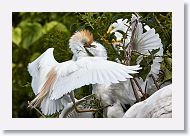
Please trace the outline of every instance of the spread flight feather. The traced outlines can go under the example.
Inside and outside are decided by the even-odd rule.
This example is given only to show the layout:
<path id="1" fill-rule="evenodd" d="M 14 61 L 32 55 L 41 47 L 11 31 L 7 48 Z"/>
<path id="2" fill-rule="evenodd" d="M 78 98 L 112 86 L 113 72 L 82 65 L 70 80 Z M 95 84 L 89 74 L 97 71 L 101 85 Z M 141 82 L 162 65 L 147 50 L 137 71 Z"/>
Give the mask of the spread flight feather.
<path id="1" fill-rule="evenodd" d="M 39 57 L 36 60 L 29 64 L 28 69 L 29 72 L 32 77 L 32 87 L 34 92 L 37 96 L 30 104 L 29 106 L 38 106 L 42 101 L 45 97 L 49 97 L 51 101 L 59 99 L 64 95 L 70 92 L 75 89 L 79 88 L 85 85 L 94 84 L 117 83 L 120 81 L 125 81 L 129 78 L 133 78 L 130 74 L 138 73 L 136 71 L 140 69 L 139 65 L 133 66 L 127 66 L 107 60 L 103 57 L 80 57 L 75 61 L 72 60 L 60 63 L 55 60 L 53 54 L 53 48 L 49 48 Z"/>

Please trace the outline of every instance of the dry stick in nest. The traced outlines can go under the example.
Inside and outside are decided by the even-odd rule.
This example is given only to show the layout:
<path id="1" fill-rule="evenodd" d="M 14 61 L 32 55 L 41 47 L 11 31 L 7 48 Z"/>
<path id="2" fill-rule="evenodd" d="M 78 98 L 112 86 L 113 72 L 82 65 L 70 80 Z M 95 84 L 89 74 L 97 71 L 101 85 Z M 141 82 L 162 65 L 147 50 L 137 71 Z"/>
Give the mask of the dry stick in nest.
<path id="1" fill-rule="evenodd" d="M 82 103 L 86 101 L 88 99 L 95 96 L 93 95 L 95 94 L 90 94 L 92 95 L 85 96 L 85 97 L 81 99 L 76 102 L 75 101 L 76 106 L 78 106 Z M 74 103 L 73 106 L 69 109 L 68 109 L 64 115 L 63 116 L 63 117 L 67 117 L 70 112 L 72 112 L 75 107 L 74 108 Z M 64 109 L 63 108 L 63 110 L 64 110 Z"/>
<path id="2" fill-rule="evenodd" d="M 103 107 L 95 109 L 90 109 L 86 110 L 82 109 L 84 110 L 78 109 L 78 108 L 76 103 L 74 99 L 74 95 L 73 97 L 74 94 L 72 92 L 70 93 L 69 94 L 73 103 L 73 105 L 75 109 L 75 111 L 79 113 L 88 112 L 96 112 L 103 109 L 104 108 L 106 108 L 104 107 Z M 107 107 L 110 106 L 109 104 L 108 106 L 105 107 Z M 88 95 L 88 97 L 89 97 L 89 96 Z"/>

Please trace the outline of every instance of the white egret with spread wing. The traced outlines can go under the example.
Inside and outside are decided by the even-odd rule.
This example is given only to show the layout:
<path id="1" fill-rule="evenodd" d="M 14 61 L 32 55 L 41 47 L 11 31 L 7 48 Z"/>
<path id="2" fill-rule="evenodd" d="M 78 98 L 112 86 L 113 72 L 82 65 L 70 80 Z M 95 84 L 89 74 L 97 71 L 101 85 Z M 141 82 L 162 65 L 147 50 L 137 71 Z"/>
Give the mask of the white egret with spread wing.
<path id="1" fill-rule="evenodd" d="M 138 52 L 139 54 L 139 56 L 136 61 L 137 65 L 138 63 L 139 65 L 143 58 L 143 55 L 150 55 L 150 52 L 153 50 L 158 49 L 158 52 L 155 53 L 156 57 L 153 59 L 153 63 L 152 63 L 150 72 L 149 73 L 146 78 L 145 82 L 142 84 L 143 88 L 147 82 L 147 92 L 149 92 L 151 94 L 155 92 L 158 88 L 159 87 L 154 85 L 155 83 L 153 79 L 153 78 L 157 80 L 160 69 L 160 63 L 162 62 L 163 50 L 163 46 L 160 39 L 158 34 L 155 33 L 155 29 L 153 27 L 152 29 L 147 25 L 145 25 L 144 29 L 147 30 L 147 31 L 143 33 L 143 26 L 141 22 L 139 21 L 140 17 L 133 14 L 132 15 L 131 21 L 129 21 L 126 19 L 119 19 L 108 27 L 108 33 L 114 33 L 115 37 L 116 35 L 116 41 L 112 44 L 117 44 L 121 45 L 126 44 L 123 46 L 126 46 L 132 44 L 133 44 L 132 49 L 134 51 Z M 124 38 L 122 33 L 119 32 L 121 32 L 126 33 L 126 37 Z M 121 39 L 125 40 L 125 42 L 121 40 Z M 154 77 L 150 77 L 150 75 L 152 76 Z"/>
<path id="2" fill-rule="evenodd" d="M 107 60 L 105 57 L 92 57 L 88 54 L 96 55 L 94 51 L 97 48 L 92 44 L 94 43 L 92 34 L 87 30 L 82 30 L 77 32 L 70 38 L 69 42 L 69 46 L 73 54 L 73 59 L 65 62 L 59 63 L 54 59 L 53 52 L 54 49 L 52 48 L 47 49 L 43 54 L 34 61 L 28 65 L 28 70 L 32 78 L 32 88 L 35 94 L 37 95 L 35 99 L 30 102 L 29 107 L 36 107 L 41 105 L 42 112 L 46 115 L 49 115 L 61 110 L 63 107 L 65 101 L 68 101 L 68 99 L 65 100 L 64 95 L 71 94 L 69 95 L 73 96 L 72 91 L 85 85 L 94 84 L 101 84 L 118 83 L 121 81 L 125 81 L 129 78 L 133 77 L 129 74 L 135 74 L 140 69 L 139 65 L 133 66 L 127 66 Z M 71 98 L 75 105 L 74 97 Z"/>

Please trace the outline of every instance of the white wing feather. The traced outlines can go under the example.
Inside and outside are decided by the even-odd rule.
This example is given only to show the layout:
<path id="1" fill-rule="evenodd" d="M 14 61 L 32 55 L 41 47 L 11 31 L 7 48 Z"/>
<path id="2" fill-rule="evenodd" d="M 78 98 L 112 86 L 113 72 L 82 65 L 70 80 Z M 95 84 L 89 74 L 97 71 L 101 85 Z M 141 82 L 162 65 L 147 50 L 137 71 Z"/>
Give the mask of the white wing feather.
<path id="1" fill-rule="evenodd" d="M 54 58 L 53 53 L 54 48 L 49 48 L 40 56 L 34 61 L 28 65 L 28 70 L 30 74 L 32 77 L 32 88 L 35 95 L 39 94 L 42 89 L 42 88 L 45 83 L 47 79 L 47 76 L 50 70 L 54 67 L 59 64 Z M 60 99 L 54 100 L 50 100 L 50 96 L 48 94 L 42 101 L 40 106 L 42 113 L 46 115 L 50 115 L 61 110 L 66 103 L 68 103 L 66 98 L 65 97 L 65 96 Z"/>
<path id="2" fill-rule="evenodd" d="M 46 115 L 52 115 L 54 113 L 58 112 L 63 109 L 63 106 L 60 99 L 56 100 L 51 100 L 47 97 L 45 97 L 42 102 L 40 107 L 43 114 Z"/>
<path id="3" fill-rule="evenodd" d="M 132 13 L 131 23 L 132 21 L 131 27 L 131 31 L 127 31 L 130 32 L 132 32 L 135 28 L 134 39 L 135 45 L 134 49 L 138 51 L 139 53 L 147 55 L 149 54 L 149 51 L 151 51 L 154 49 L 160 49 L 156 54 L 156 55 L 161 56 L 163 56 L 163 46 L 160 39 L 158 34 L 155 33 L 155 29 L 151 29 L 149 28 L 147 32 L 143 33 L 143 28 L 142 23 L 139 22 L 139 17 L 133 14 Z M 122 19 L 118 19 L 117 22 L 110 25 L 109 29 L 114 26 L 116 28 L 112 30 L 111 33 L 115 32 L 115 36 L 120 40 L 122 38 L 122 34 L 120 32 L 116 32 L 118 30 L 126 32 L 127 29 L 126 22 L 123 22 Z M 153 64 L 151 65 L 151 69 L 150 74 L 155 74 L 156 76 L 159 72 L 160 68 L 160 64 L 162 61 L 162 57 L 157 57 L 153 60 Z M 141 61 L 142 61 L 143 57 L 141 54 L 137 59 L 136 61 L 138 65 Z M 131 37 L 129 34 L 127 38 L 130 39 Z M 123 26 L 125 26 L 125 31 L 124 31 Z M 128 43 L 127 40 L 126 43 Z"/>
<path id="4" fill-rule="evenodd" d="M 149 51 L 152 51 L 154 49 L 159 49 L 159 51 L 154 55 L 161 56 L 159 57 L 155 57 L 154 61 L 153 59 L 153 64 L 151 65 L 151 69 L 150 73 L 153 74 L 157 75 L 159 72 L 160 68 L 160 64 L 162 61 L 163 50 L 163 46 L 161 42 L 161 39 L 160 39 L 158 34 L 155 34 L 155 30 L 154 29 L 150 29 L 150 30 L 142 34 L 141 33 L 141 32 L 139 33 L 140 30 L 138 31 L 136 31 L 136 35 L 137 35 L 135 40 L 136 50 L 141 53 L 144 54 L 149 54 Z M 138 64 L 142 61 L 143 57 L 141 54 L 137 59 L 137 64 Z M 139 26 L 139 30 L 141 28 L 142 30 L 142 24 L 141 26 L 137 25 Z M 138 35 L 142 35 L 143 36 L 140 36 Z"/>
<path id="5" fill-rule="evenodd" d="M 32 88 L 36 96 L 39 92 L 40 92 L 41 88 L 43 85 L 46 79 L 46 76 L 48 73 L 52 68 L 53 67 L 57 64 L 59 63 L 54 59 L 53 52 L 54 49 L 52 48 L 50 48 L 47 50 L 39 57 L 34 61 L 28 65 L 28 70 L 30 74 L 32 77 Z"/>
<path id="6" fill-rule="evenodd" d="M 49 115 L 55 113 L 63 108 L 64 103 L 59 102 L 63 100 L 59 98 L 63 97 L 63 95 L 68 93 L 75 89 L 79 88 L 85 85 L 94 84 L 99 83 L 97 84 L 114 83 L 119 83 L 119 81 L 126 81 L 126 78 L 132 78 L 131 74 L 137 73 L 137 70 L 140 70 L 139 65 L 133 66 L 127 66 L 117 63 L 111 61 L 107 61 L 104 57 L 85 57 L 81 58 L 76 61 L 70 60 L 72 61 L 67 61 L 62 63 L 58 63 L 54 58 L 53 53 L 54 48 L 50 48 L 34 61 L 28 65 L 28 70 L 32 78 L 32 86 L 34 93 L 39 95 L 49 77 L 48 78 L 48 73 L 55 68 L 56 74 L 55 82 L 52 82 L 50 86 L 45 92 L 48 92 L 46 97 L 36 97 L 32 103 L 34 104 L 41 101 L 41 107 L 42 111 L 45 115 Z M 43 99 L 44 100 L 38 100 Z"/>
<path id="7" fill-rule="evenodd" d="M 59 73 L 57 79 L 52 88 L 51 100 L 52 99 L 59 99 L 59 98 L 75 89 L 79 88 L 85 85 L 94 84 L 119 83 L 119 81 L 126 81 L 127 78 L 132 78 L 131 74 L 137 73 L 137 70 L 140 70 L 139 65 L 133 66 L 127 66 L 117 63 L 110 61 L 104 59 L 106 58 L 98 57 L 83 57 L 76 61 L 72 61 L 69 65 L 60 67 L 62 66 L 57 67 L 58 73 Z M 63 63 L 59 64 L 62 65 L 62 64 Z M 68 72 L 63 72 L 66 71 Z"/>
<path id="8" fill-rule="evenodd" d="M 65 95 L 59 99 L 55 100 L 51 100 L 49 96 L 49 95 L 45 97 L 42 102 L 40 107 L 43 114 L 46 115 L 51 115 L 57 112 L 58 112 L 64 108 L 65 108 L 68 103 L 71 103 L 71 100 L 69 96 Z"/>

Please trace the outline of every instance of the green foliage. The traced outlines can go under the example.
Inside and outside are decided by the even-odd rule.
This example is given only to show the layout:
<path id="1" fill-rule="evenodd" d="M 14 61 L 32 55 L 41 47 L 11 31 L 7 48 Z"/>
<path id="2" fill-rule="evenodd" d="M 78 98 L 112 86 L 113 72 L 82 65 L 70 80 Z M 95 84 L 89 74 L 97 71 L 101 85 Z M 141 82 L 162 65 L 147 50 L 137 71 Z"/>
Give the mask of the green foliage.
<path id="1" fill-rule="evenodd" d="M 156 53 L 160 50 L 158 49 L 153 49 L 150 53 L 149 51 L 150 55 L 146 56 L 144 56 L 142 62 L 141 60 L 140 65 L 142 68 L 139 72 L 139 74 L 143 80 L 145 80 L 147 76 L 151 69 L 151 65 L 153 64 L 153 59 L 155 59 L 156 55 Z"/>
<path id="2" fill-rule="evenodd" d="M 17 27 L 18 28 L 13 29 L 12 36 L 12 40 L 14 44 L 19 45 L 22 39 L 21 40 L 22 35 L 22 31 L 21 28 Z"/>
<path id="3" fill-rule="evenodd" d="M 55 48 L 54 52 L 55 58 L 58 62 L 66 61 L 72 58 L 71 50 L 68 47 L 68 42 L 71 35 L 76 31 L 82 29 L 88 29 L 94 34 L 94 39 L 100 42 L 106 47 L 108 54 L 109 60 L 114 60 L 119 57 L 123 57 L 116 53 L 111 45 L 113 35 L 108 35 L 107 32 L 109 25 L 119 18 L 131 18 L 131 13 L 110 13 L 106 12 L 80 13 L 68 13 L 54 12 L 50 13 L 46 12 L 45 13 L 37 12 L 19 12 L 13 12 L 12 29 L 12 80 L 13 90 L 12 98 L 13 96 L 12 117 L 42 117 L 37 111 L 33 110 L 27 108 L 28 104 L 28 101 L 30 101 L 34 98 L 34 94 L 31 87 L 31 78 L 27 70 L 28 63 L 34 60 L 48 48 Z M 148 25 L 152 28 L 155 28 L 156 32 L 159 33 L 161 39 L 164 46 L 164 56 L 163 61 L 161 65 L 161 70 L 165 72 L 163 72 L 163 78 L 162 82 L 172 78 L 172 43 L 171 33 L 172 31 L 172 13 L 150 13 L 142 12 L 144 13 L 139 13 L 142 17 L 142 21 Z M 89 90 L 91 90 L 91 86 L 86 86 L 81 88 L 76 91 L 76 97 L 81 98 L 91 93 Z M 151 55 L 141 61 L 144 68 L 144 76 L 149 71 L 152 57 L 154 57 Z M 143 76 L 143 73 L 140 73 L 140 76 Z M 56 115 L 49 117 L 58 117 Z M 133 61 L 136 57 L 134 54 Z M 154 54 L 156 52 L 151 52 Z"/>

